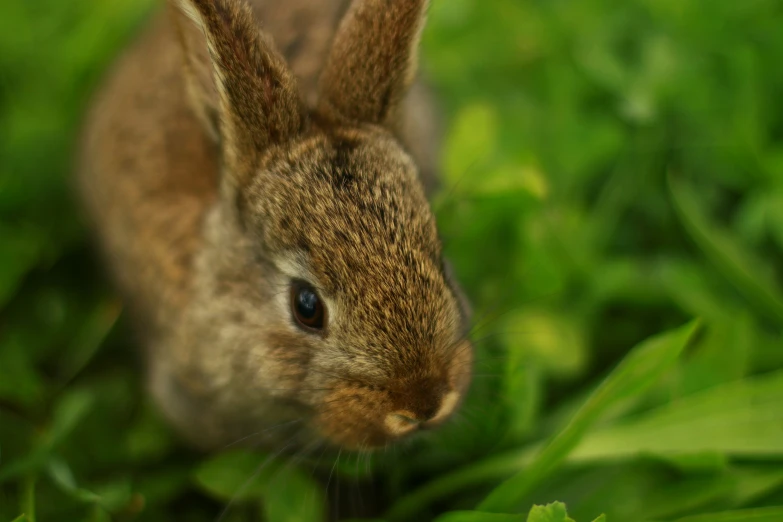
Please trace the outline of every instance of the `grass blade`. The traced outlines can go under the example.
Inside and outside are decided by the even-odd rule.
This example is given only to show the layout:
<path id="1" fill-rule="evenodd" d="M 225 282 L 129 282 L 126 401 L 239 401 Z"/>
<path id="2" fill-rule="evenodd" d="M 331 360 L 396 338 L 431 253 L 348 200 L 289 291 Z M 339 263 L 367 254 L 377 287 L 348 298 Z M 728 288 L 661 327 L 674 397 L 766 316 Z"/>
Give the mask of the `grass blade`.
<path id="1" fill-rule="evenodd" d="M 579 410 L 566 428 L 551 440 L 530 466 L 522 470 L 493 490 L 479 506 L 479 510 L 491 512 L 513 512 L 519 508 L 518 504 L 533 487 L 567 457 L 569 453 L 580 441 L 585 433 L 607 408 L 618 401 L 640 393 L 657 380 L 660 375 L 674 363 L 698 327 L 698 322 L 694 321 L 678 329 L 650 338 L 633 349 L 618 366 L 593 393 Z"/>
<path id="2" fill-rule="evenodd" d="M 712 263 L 716 266 L 737 290 L 763 314 L 783 324 L 783 298 L 775 290 L 774 284 L 761 278 L 759 270 L 755 269 L 759 264 L 746 253 L 727 235 L 715 229 L 700 212 L 694 196 L 683 182 L 670 175 L 668 181 L 675 209 L 689 235 Z"/>
<path id="3" fill-rule="evenodd" d="M 783 518 L 783 506 L 776 507 L 749 509 L 708 514 L 703 514 L 677 519 L 676 522 L 780 522 Z"/>
<path id="4" fill-rule="evenodd" d="M 711 388 L 682 398 L 643 415 L 638 419 L 592 433 L 585 437 L 569 457 L 571 461 L 586 462 L 621 459 L 643 454 L 648 455 L 675 456 L 708 452 L 728 453 L 734 456 L 761 457 L 783 454 L 783 382 L 783 370 L 757 377 L 744 379 Z M 693 433 L 711 433 L 710 437 L 692 437 Z"/>
<path id="5" fill-rule="evenodd" d="M 453 512 L 447 513 L 437 518 L 434 522 L 526 522 L 526 517 L 520 514 L 514 515 L 477 512 L 466 511 L 464 512 Z"/>

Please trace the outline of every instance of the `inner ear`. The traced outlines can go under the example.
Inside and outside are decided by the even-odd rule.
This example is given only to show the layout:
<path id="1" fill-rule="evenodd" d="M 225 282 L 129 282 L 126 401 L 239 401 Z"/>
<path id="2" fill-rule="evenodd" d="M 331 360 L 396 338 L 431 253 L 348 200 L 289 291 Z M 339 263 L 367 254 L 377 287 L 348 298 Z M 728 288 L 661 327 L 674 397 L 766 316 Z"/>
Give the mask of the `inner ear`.
<path id="1" fill-rule="evenodd" d="M 217 111 L 211 111 L 209 103 L 202 107 L 203 120 L 208 123 L 215 120 L 214 116 L 217 112 L 223 159 L 223 184 L 229 191 L 243 186 L 252 176 L 259 158 L 270 145 L 285 143 L 303 131 L 305 120 L 298 88 L 294 76 L 268 36 L 261 31 L 246 0 L 173 0 L 203 34 L 210 59 L 210 69 L 217 102 Z M 186 37 L 184 49 L 186 55 L 196 99 L 211 100 L 213 91 L 206 88 L 198 67 L 201 46 L 188 45 L 190 41 Z"/>

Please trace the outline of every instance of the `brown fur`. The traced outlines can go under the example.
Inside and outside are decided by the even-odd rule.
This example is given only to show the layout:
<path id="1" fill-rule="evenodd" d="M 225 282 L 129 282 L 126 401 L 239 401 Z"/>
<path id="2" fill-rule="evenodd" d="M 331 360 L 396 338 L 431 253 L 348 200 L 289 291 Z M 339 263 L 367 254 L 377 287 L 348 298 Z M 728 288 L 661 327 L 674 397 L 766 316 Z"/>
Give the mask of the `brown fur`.
<path id="1" fill-rule="evenodd" d="M 168 17 L 160 17 L 120 61 L 95 102 L 87 125 L 80 172 L 81 192 L 108 261 L 144 338 L 152 393 L 173 423 L 197 445 L 210 448 L 282 423 L 298 429 L 274 428 L 264 440 L 324 440 L 349 448 L 379 446 L 402 434 L 383 422 L 396 412 L 418 419 L 423 427 L 438 424 L 452 413 L 445 397 L 463 395 L 469 382 L 471 347 L 463 338 L 465 317 L 458 288 L 445 276 L 441 247 L 417 164 L 433 169 L 433 124 L 412 125 L 415 108 L 425 99 L 419 86 L 408 94 L 415 72 L 415 51 L 427 4 L 421 0 L 357 0 L 334 32 L 347 6 L 341 1 L 280 0 L 252 3 L 255 14 L 273 33 L 260 32 L 251 9 L 239 0 L 177 0 Z M 304 279 L 316 287 L 327 309 L 326 329 L 316 334 L 299 329 L 291 317 L 288 288 L 292 279 Z M 271 36 L 286 53 L 286 60 L 274 47 Z M 408 153 L 403 143 L 418 143 Z"/>
<path id="2" fill-rule="evenodd" d="M 353 4 L 341 24 L 331 48 L 324 72 L 321 77 L 321 99 L 319 110 L 334 118 L 344 118 L 349 121 L 386 124 L 403 98 L 414 78 L 416 66 L 416 54 L 428 2 L 424 0 L 409 0 L 394 3 L 388 0 L 367 0 Z"/>

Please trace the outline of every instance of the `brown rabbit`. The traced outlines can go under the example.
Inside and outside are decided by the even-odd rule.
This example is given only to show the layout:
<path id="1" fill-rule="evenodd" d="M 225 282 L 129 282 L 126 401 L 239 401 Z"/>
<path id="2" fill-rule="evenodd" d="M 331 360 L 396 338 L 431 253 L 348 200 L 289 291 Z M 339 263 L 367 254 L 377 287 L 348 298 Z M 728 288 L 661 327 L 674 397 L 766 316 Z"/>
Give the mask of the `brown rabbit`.
<path id="1" fill-rule="evenodd" d="M 346 449 L 379 447 L 417 430 L 442 423 L 456 409 L 470 382 L 472 347 L 465 337 L 466 309 L 458 288 L 445 272 L 437 229 L 416 164 L 430 179 L 434 168 L 434 118 L 423 88 L 414 85 L 417 47 L 427 8 L 427 0 L 356 0 L 348 7 L 343 0 L 265 0 L 246 5 L 244 0 L 175 0 L 119 62 L 96 100 L 88 119 L 80 169 L 80 189 L 107 260 L 143 340 L 152 393 L 169 420 L 194 443 L 208 449 L 256 434 L 272 445 L 326 442 Z M 271 35 L 284 50 L 285 58 L 273 46 Z"/>

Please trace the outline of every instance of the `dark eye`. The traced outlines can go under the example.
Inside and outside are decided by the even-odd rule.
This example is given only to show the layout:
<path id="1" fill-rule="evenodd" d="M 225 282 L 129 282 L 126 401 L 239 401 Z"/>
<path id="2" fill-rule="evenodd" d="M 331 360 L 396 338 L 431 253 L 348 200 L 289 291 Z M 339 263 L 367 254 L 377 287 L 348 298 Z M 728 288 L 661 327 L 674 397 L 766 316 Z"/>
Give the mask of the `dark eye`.
<path id="1" fill-rule="evenodd" d="M 323 330 L 325 321 L 325 310 L 322 301 L 313 287 L 304 281 L 294 281 L 291 286 L 290 293 L 291 308 L 292 314 L 298 324 L 306 330 Z"/>

